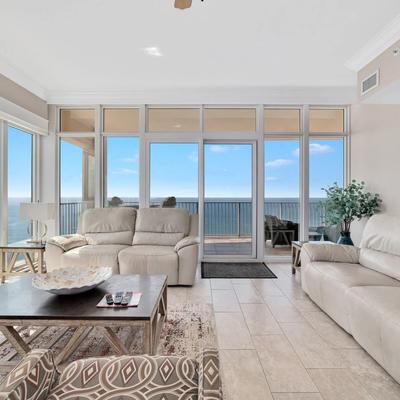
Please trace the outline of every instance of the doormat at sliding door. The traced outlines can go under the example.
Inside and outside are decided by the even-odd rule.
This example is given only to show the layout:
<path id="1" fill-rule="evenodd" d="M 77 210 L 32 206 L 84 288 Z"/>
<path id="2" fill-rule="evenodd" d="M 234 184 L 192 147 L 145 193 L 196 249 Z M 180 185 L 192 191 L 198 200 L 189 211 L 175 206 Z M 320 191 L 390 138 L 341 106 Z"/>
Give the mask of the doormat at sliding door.
<path id="1" fill-rule="evenodd" d="M 218 262 L 202 262 L 201 269 L 202 274 L 202 278 L 227 278 L 231 279 L 240 278 L 256 279 L 267 278 L 277 278 L 275 274 L 269 269 L 265 263 L 259 262 L 242 262 L 238 263 Z"/>

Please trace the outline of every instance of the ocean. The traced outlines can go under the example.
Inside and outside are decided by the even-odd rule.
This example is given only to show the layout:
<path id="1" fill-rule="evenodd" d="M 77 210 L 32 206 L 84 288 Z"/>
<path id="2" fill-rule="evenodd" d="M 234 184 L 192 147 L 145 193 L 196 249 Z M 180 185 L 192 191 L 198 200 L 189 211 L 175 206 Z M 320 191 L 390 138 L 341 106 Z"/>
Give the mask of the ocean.
<path id="1" fill-rule="evenodd" d="M 250 236 L 252 229 L 252 204 L 250 199 L 240 198 L 206 198 L 205 203 L 205 235 L 210 236 Z M 299 199 L 293 198 L 271 198 L 264 201 L 264 214 L 277 216 L 277 217 L 299 223 L 300 215 Z M 19 205 L 23 202 L 29 202 L 30 198 L 9 198 L 8 211 L 8 242 L 10 243 L 28 238 L 27 229 L 30 221 L 24 221 L 19 218 Z M 82 211 L 82 201 L 77 198 L 62 199 L 60 210 L 60 234 L 75 233 L 79 216 Z M 321 198 L 310 199 L 310 227 L 323 226 L 323 207 Z M 177 207 L 187 208 L 190 213 L 198 213 L 198 200 L 194 198 L 177 198 Z M 138 206 L 138 198 L 124 198 L 123 205 L 129 206 Z M 156 198 L 150 200 L 152 205 L 158 205 L 162 199 Z"/>

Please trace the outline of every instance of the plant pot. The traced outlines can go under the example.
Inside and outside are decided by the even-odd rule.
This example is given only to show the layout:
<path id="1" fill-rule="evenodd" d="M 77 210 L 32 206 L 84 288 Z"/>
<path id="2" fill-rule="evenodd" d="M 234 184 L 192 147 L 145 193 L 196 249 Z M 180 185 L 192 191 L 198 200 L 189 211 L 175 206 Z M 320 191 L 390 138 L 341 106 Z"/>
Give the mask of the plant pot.
<path id="1" fill-rule="evenodd" d="M 341 232 L 340 234 L 340 238 L 339 238 L 337 243 L 343 245 L 347 245 L 354 246 L 354 244 L 350 236 L 350 232 Z"/>

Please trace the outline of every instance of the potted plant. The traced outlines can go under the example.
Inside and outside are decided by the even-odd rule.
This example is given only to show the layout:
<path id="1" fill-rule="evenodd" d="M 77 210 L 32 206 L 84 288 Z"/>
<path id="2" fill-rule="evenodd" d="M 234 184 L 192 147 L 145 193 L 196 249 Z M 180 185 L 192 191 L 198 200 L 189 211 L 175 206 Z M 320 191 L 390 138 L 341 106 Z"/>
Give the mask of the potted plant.
<path id="1" fill-rule="evenodd" d="M 350 236 L 350 230 L 351 224 L 356 218 L 359 220 L 364 217 L 370 217 L 379 211 L 382 201 L 379 194 L 364 191 L 366 182 L 353 180 L 346 188 L 341 187 L 336 183 L 332 186 L 325 188 L 321 188 L 327 193 L 327 199 L 324 203 L 325 209 L 325 221 L 329 226 L 340 225 L 341 229 L 340 236 L 338 244 L 354 245 Z"/>

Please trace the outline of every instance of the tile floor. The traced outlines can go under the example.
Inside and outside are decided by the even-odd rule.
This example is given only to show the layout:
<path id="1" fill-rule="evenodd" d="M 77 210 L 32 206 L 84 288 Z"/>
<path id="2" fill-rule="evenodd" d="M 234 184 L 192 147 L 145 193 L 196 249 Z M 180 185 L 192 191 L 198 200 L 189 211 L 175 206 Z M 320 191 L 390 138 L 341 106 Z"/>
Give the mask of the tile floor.
<path id="1" fill-rule="evenodd" d="M 391 400 L 400 399 L 400 386 L 345 332 L 313 303 L 302 290 L 300 285 L 301 273 L 291 276 L 291 266 L 287 264 L 269 263 L 270 267 L 279 279 L 260 279 L 256 280 L 240 279 L 231 280 L 227 279 L 203 280 L 199 277 L 194 288 L 169 288 L 169 303 L 212 303 L 214 307 L 225 395 L 225 400 L 359 400 Z"/>

